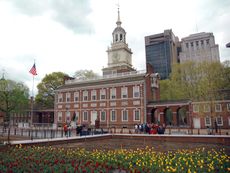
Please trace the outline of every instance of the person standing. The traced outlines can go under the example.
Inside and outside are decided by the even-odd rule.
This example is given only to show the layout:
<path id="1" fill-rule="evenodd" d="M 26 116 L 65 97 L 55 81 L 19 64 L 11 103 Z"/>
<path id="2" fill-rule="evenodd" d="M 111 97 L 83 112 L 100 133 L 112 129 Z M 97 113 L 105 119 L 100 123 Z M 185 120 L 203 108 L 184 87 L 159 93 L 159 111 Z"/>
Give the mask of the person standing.
<path id="1" fill-rule="evenodd" d="M 65 123 L 63 128 L 65 136 L 67 137 L 68 133 L 67 135 L 68 129 L 67 124 Z"/>

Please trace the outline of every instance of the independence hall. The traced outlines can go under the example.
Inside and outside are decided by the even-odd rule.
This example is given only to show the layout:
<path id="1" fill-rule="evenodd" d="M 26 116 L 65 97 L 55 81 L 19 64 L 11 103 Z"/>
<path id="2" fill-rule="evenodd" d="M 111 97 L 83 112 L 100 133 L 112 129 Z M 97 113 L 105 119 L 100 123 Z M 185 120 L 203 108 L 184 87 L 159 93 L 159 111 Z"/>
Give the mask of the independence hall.
<path id="1" fill-rule="evenodd" d="M 159 78 L 158 74 L 153 73 L 153 70 L 150 65 L 147 67 L 147 71 L 136 71 L 132 66 L 132 52 L 127 43 L 126 42 L 126 32 L 121 26 L 120 15 L 118 10 L 117 26 L 112 33 L 113 39 L 111 46 L 107 51 L 108 55 L 108 66 L 102 69 L 104 76 L 93 79 L 84 80 L 70 79 L 65 81 L 65 84 L 56 90 L 55 101 L 55 117 L 54 122 L 60 125 L 64 123 L 76 122 L 76 124 L 95 125 L 95 123 L 100 122 L 100 127 L 114 127 L 123 128 L 121 127 L 133 128 L 135 124 L 141 124 L 146 122 L 146 106 L 148 101 L 159 99 L 159 95 L 158 82 Z"/>
<path id="2" fill-rule="evenodd" d="M 74 125 L 78 124 L 103 128 L 124 128 L 134 129 L 135 124 L 152 123 L 157 123 L 164 124 L 169 127 L 204 129 L 216 125 L 221 128 L 225 129 L 229 129 L 230 125 L 230 101 L 228 98 L 221 101 L 216 100 L 211 107 L 210 102 L 193 102 L 189 100 L 160 101 L 159 80 L 159 74 L 155 73 L 151 65 L 147 63 L 146 67 L 146 71 L 136 71 L 132 64 L 132 52 L 126 41 L 126 32 L 121 26 L 120 14 L 118 9 L 118 17 L 115 28 L 112 33 L 112 41 L 111 46 L 107 49 L 108 57 L 108 66 L 102 69 L 103 76 L 92 79 L 76 79 L 70 78 L 66 80 L 64 85 L 55 90 L 54 119 L 53 123 L 61 126 L 66 123 Z"/>

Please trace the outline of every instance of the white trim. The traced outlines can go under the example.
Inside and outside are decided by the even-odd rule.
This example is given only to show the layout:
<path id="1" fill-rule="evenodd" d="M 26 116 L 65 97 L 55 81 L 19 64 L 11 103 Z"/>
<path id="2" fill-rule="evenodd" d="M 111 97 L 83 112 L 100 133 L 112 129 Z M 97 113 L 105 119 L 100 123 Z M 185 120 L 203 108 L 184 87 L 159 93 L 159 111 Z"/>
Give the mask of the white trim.
<path id="1" fill-rule="evenodd" d="M 86 90 L 82 92 L 82 97 L 83 95 L 82 101 L 84 102 L 89 101 L 88 91 Z M 85 101 L 84 97 L 88 97 L 87 98 Z"/>
<path id="2" fill-rule="evenodd" d="M 117 117 L 116 110 L 111 110 L 110 113 L 110 121 L 112 122 L 116 122 L 117 121 Z M 112 120 L 112 112 L 114 112 L 115 120 Z"/>
<path id="3" fill-rule="evenodd" d="M 83 111 L 82 117 L 83 115 L 82 120 L 83 122 L 87 122 L 88 120 L 88 111 Z M 85 118 L 85 114 L 87 118 L 86 120 Z"/>
<path id="4" fill-rule="evenodd" d="M 100 121 L 102 122 L 106 122 L 106 111 L 102 110 L 101 112 L 100 110 Z M 105 119 L 103 121 L 102 118 L 102 112 L 104 112 Z"/>
<path id="5" fill-rule="evenodd" d="M 230 112 L 230 103 L 225 104 L 227 105 L 227 111 Z"/>
<path id="6" fill-rule="evenodd" d="M 140 109 L 134 109 L 133 112 L 133 121 L 140 121 L 141 120 Z M 136 111 L 138 112 L 139 116 L 139 120 L 136 120 L 135 117 L 136 113 L 135 115 Z"/>
<path id="7" fill-rule="evenodd" d="M 95 90 L 91 90 L 91 101 L 96 101 L 97 99 L 97 90 L 93 89 Z M 95 97 L 95 99 L 92 98 Z"/>
<path id="8" fill-rule="evenodd" d="M 104 87 L 108 88 L 112 88 L 119 87 L 126 85 L 124 86 L 132 86 L 136 84 L 138 85 L 139 83 L 139 85 L 144 83 L 146 81 L 142 80 L 136 80 L 138 81 L 126 82 L 119 83 L 115 82 L 117 83 L 111 83 L 113 84 L 110 83 L 102 85 L 94 85 L 94 84 L 93 82 L 91 86 L 80 87 L 74 86 L 72 87 L 74 88 L 67 88 L 54 90 L 57 92 L 64 92 L 68 91 L 69 92 L 79 90 L 86 90 L 95 89 L 106 88 Z M 76 85 L 78 85 L 77 83 Z"/>
<path id="9" fill-rule="evenodd" d="M 204 109 L 203 107 L 204 111 L 205 112 L 210 112 L 211 109 L 209 104 L 204 104 Z"/>
<path id="10" fill-rule="evenodd" d="M 67 92 L 66 95 L 66 101 L 67 103 L 71 102 L 71 92 Z"/>
<path id="11" fill-rule="evenodd" d="M 112 87 L 114 88 L 110 88 L 109 90 L 110 94 L 110 99 L 115 100 L 116 98 L 116 94 L 117 96 L 116 92 L 116 88 Z M 113 96 L 115 97 L 112 97 Z"/>
<path id="12" fill-rule="evenodd" d="M 219 116 L 215 118 L 217 123 L 217 126 L 223 126 L 223 117 L 221 116 Z M 221 121 L 218 121 L 219 120 Z"/>
<path id="13" fill-rule="evenodd" d="M 218 104 L 215 104 L 215 112 L 222 112 L 222 105 L 220 103 L 216 103 Z M 218 108 L 218 109 L 217 110 L 217 108 Z"/>
<path id="14" fill-rule="evenodd" d="M 60 122 L 62 122 L 62 115 L 63 117 L 62 112 L 59 111 L 58 113 L 58 117 L 57 121 Z"/>
<path id="15" fill-rule="evenodd" d="M 125 86 L 121 87 L 121 99 L 127 99 L 128 97 L 128 87 L 123 87 Z M 125 97 L 124 98 L 124 96 L 125 96 Z"/>
<path id="16" fill-rule="evenodd" d="M 205 126 L 210 126 L 208 127 L 212 126 L 212 120 L 210 116 L 206 116 L 205 118 L 204 116 Z M 207 123 L 208 120 L 210 123 Z"/>
<path id="17" fill-rule="evenodd" d="M 121 119 L 123 123 L 124 121 L 127 122 L 129 118 L 127 117 L 129 117 L 128 110 L 127 109 L 123 109 L 122 111 L 122 115 Z M 124 120 L 124 110 L 126 112 L 127 120 Z"/>
<path id="18" fill-rule="evenodd" d="M 133 98 L 140 98 L 140 86 L 136 85 L 134 86 L 133 87 Z M 135 93 L 139 94 L 137 95 L 139 96 L 135 96 Z"/>
<path id="19" fill-rule="evenodd" d="M 199 104 L 194 104 L 193 106 L 192 104 L 192 109 L 194 113 L 198 113 L 199 111 Z"/>
<path id="20" fill-rule="evenodd" d="M 80 100 L 79 97 L 79 91 L 75 91 L 74 94 L 74 102 L 78 102 Z M 77 101 L 76 99 L 77 97 Z"/>

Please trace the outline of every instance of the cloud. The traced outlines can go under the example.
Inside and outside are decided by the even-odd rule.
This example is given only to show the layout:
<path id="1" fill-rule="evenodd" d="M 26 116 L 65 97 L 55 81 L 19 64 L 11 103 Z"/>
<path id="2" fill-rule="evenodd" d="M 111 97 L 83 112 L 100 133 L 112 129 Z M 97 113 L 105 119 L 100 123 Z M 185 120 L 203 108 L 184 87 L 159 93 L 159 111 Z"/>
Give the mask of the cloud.
<path id="1" fill-rule="evenodd" d="M 197 8 L 198 11 L 203 11 L 200 14 L 198 23 L 198 27 L 199 31 L 209 32 L 213 32 L 215 39 L 216 44 L 219 44 L 220 56 L 220 57 L 222 61 L 229 60 L 230 58 L 229 49 L 226 48 L 226 44 L 230 41 L 230 29 L 229 31 L 230 26 L 230 22 L 229 18 L 230 14 L 230 1 L 228 0 L 222 0 L 220 4 L 220 1 L 210 0 L 204 0 Z"/>
<path id="2" fill-rule="evenodd" d="M 93 27 L 91 22 L 88 16 L 91 12 L 90 4 L 90 0 L 5 0 L 5 1 L 9 2 L 13 5 L 17 12 L 19 12 L 26 15 L 34 17 L 37 16 L 41 16 L 47 14 L 49 14 L 51 18 L 60 23 L 67 28 L 71 30 L 76 33 L 89 33 L 93 32 Z"/>

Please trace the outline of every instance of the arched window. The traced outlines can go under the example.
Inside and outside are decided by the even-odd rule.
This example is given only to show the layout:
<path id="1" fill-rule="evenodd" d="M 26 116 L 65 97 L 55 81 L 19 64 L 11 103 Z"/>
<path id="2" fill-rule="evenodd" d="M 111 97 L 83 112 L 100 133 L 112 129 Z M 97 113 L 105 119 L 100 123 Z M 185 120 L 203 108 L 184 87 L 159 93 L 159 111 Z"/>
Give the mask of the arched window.
<path id="1" fill-rule="evenodd" d="M 120 41 L 124 40 L 123 39 L 122 34 L 120 34 Z"/>
<path id="2" fill-rule="evenodd" d="M 117 43 L 118 39 L 118 34 L 116 34 L 115 36 L 115 40 Z"/>

